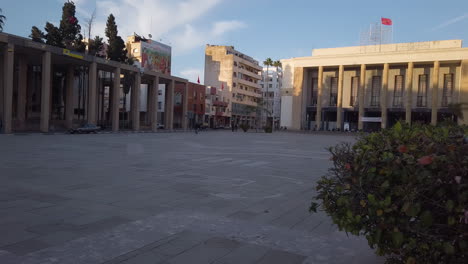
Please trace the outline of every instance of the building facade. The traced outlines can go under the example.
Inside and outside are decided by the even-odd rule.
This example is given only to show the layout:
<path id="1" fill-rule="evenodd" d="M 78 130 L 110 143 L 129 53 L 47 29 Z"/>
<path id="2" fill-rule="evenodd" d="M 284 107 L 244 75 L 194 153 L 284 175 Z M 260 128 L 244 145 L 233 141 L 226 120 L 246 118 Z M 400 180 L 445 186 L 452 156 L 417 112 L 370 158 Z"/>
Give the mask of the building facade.
<path id="1" fill-rule="evenodd" d="M 159 72 L 141 69 L 133 66 L 32 41 L 28 39 L 0 32 L 0 128 L 3 133 L 8 133 L 26 131 L 39 131 L 43 132 L 62 131 L 88 123 L 102 126 L 106 129 L 116 131 L 124 129 L 157 131 L 158 127 L 157 102 L 159 101 L 158 88 L 162 85 L 167 88 L 164 96 L 165 116 L 164 120 L 166 129 L 173 129 L 174 87 L 178 83 L 188 86 L 187 80 Z M 144 84 L 148 95 L 143 103 L 140 93 Z M 185 100 L 183 112 L 187 113 L 187 104 Z M 186 128 L 188 123 L 185 119 L 181 127 Z M 141 108 L 145 103 L 146 109 Z"/>
<path id="2" fill-rule="evenodd" d="M 205 105 L 206 105 L 205 110 L 205 115 L 204 126 L 206 127 L 215 128 L 226 127 L 230 126 L 230 118 L 227 113 L 227 110 L 229 106 L 229 98 L 225 98 L 229 95 L 222 90 L 216 87 L 212 87 L 208 86 L 207 88 L 206 86 Z"/>
<path id="3" fill-rule="evenodd" d="M 201 126 L 204 122 L 205 114 L 205 102 L 206 88 L 204 85 L 192 83 L 189 83 L 188 86 L 188 113 L 187 111 L 188 127 L 192 130 L 195 126 L 195 124 L 200 124 Z M 184 89 L 184 85 L 178 83 L 175 90 L 175 113 L 174 120 L 176 128 L 177 126 L 176 124 L 180 123 L 179 121 L 183 120 L 182 113 L 183 108 L 182 106 Z"/>
<path id="4" fill-rule="evenodd" d="M 467 124 L 468 117 L 463 120 L 453 115 L 449 110 L 449 104 L 468 102 L 468 48 L 462 48 L 462 40 L 439 41 L 350 47 L 313 50 L 312 56 L 282 60 L 283 68 L 283 76 L 281 118 L 281 125 L 291 129 L 346 130 L 375 130 L 391 126 L 399 120 L 428 123 L 435 125 L 443 120 L 452 119 L 461 124 Z"/>
<path id="5" fill-rule="evenodd" d="M 254 127 L 258 125 L 257 120 L 257 109 L 258 103 L 261 97 L 261 87 L 259 83 L 261 76 L 259 73 L 262 69 L 258 62 L 252 58 L 236 50 L 231 46 L 225 46 L 207 45 L 205 51 L 205 74 L 204 78 L 206 86 L 221 88 L 222 97 L 227 99 L 228 106 L 226 108 L 226 112 L 223 114 L 227 122 L 225 126 L 244 123 Z"/>
<path id="6" fill-rule="evenodd" d="M 262 73 L 262 78 L 260 84 L 262 88 L 262 96 L 261 107 L 263 108 L 261 112 L 261 116 L 262 126 L 265 126 L 267 123 L 267 117 L 273 117 L 273 124 L 275 128 L 279 128 L 280 124 L 281 108 L 281 94 L 282 76 L 282 72 L 281 68 L 271 67 L 264 67 Z"/>

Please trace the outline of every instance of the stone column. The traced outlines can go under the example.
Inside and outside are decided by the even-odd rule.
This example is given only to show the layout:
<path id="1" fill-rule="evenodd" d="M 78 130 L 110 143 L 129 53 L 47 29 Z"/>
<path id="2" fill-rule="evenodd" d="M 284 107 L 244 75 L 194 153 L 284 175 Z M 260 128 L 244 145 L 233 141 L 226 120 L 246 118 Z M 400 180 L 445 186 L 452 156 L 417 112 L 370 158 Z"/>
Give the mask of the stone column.
<path id="1" fill-rule="evenodd" d="M 407 76 L 405 94 L 406 98 L 405 104 L 406 110 L 405 119 L 407 124 L 411 124 L 412 114 L 412 107 L 413 87 L 413 75 L 414 63 L 409 61 L 408 65 Z"/>
<path id="2" fill-rule="evenodd" d="M 19 59 L 18 76 L 18 83 L 17 106 L 17 120 L 19 121 L 21 129 L 24 129 L 25 125 L 26 116 L 27 94 L 28 67 L 26 58 L 22 55 Z"/>
<path id="3" fill-rule="evenodd" d="M 359 91 L 358 98 L 358 105 L 359 109 L 358 118 L 358 129 L 361 130 L 364 128 L 364 124 L 362 120 L 364 116 L 365 102 L 365 98 L 366 78 L 366 65 L 362 63 L 361 67 L 360 76 L 360 81 L 359 88 L 358 93 Z"/>
<path id="4" fill-rule="evenodd" d="M 317 94 L 316 121 L 316 129 L 319 130 L 321 129 L 322 115 L 322 102 L 323 82 L 323 70 L 324 72 L 323 66 L 319 66 L 318 71 L 318 87 Z"/>
<path id="5" fill-rule="evenodd" d="M 458 94 L 458 102 L 468 102 L 468 60 L 463 60 L 461 61 L 460 82 L 460 91 Z M 458 118 L 457 119 L 459 125 L 468 125 L 468 107 L 464 106 L 466 107 L 462 107 L 462 114 L 464 115 L 464 119 Z"/>
<path id="6" fill-rule="evenodd" d="M 135 73 L 135 79 L 134 84 L 132 88 L 131 101 L 131 111 L 132 129 L 137 132 L 140 128 L 140 97 L 141 81 L 141 77 L 140 73 Z"/>
<path id="7" fill-rule="evenodd" d="M 434 62 L 434 67 L 432 77 L 432 94 L 431 115 L 431 124 L 435 126 L 436 125 L 437 125 L 438 102 L 439 82 L 439 74 L 440 64 L 439 60 Z"/>
<path id="8" fill-rule="evenodd" d="M 3 132 L 7 134 L 12 132 L 12 111 L 14 75 L 14 50 L 15 48 L 13 44 L 8 44 L 5 50 L 4 54 L 4 58 L 3 65 L 4 73 L 3 82 L 4 80 L 3 89 L 3 125 L 2 123 L 3 128 Z"/>
<path id="9" fill-rule="evenodd" d="M 66 125 L 67 129 L 71 129 L 73 125 L 74 110 L 73 99 L 74 76 L 74 66 L 70 65 L 69 65 L 67 69 L 66 84 L 66 100 L 65 113 Z"/>
<path id="10" fill-rule="evenodd" d="M 49 131 L 50 108 L 51 86 L 51 52 L 44 52 L 42 58 L 42 71 L 41 104 L 41 112 L 40 127 L 40 131 L 46 133 Z"/>
<path id="11" fill-rule="evenodd" d="M 344 73 L 344 66 L 342 65 L 339 66 L 338 81 L 338 86 L 337 105 L 337 127 L 341 132 L 343 128 L 342 115 L 343 115 L 342 110 L 343 93 Z"/>
<path id="12" fill-rule="evenodd" d="M 174 95 L 175 81 L 171 80 L 166 89 L 165 116 L 166 121 L 165 128 L 169 130 L 173 130 L 173 125 L 174 105 Z"/>
<path id="13" fill-rule="evenodd" d="M 89 66 L 89 76 L 88 103 L 88 123 L 96 125 L 97 123 L 97 110 L 96 112 L 97 106 L 97 64 L 98 63 L 94 62 Z"/>
<path id="14" fill-rule="evenodd" d="M 184 90 L 182 106 L 182 128 L 183 130 L 187 130 L 188 126 L 188 100 L 189 92 L 188 83 L 185 83 L 184 86 Z"/>
<path id="15" fill-rule="evenodd" d="M 117 67 L 114 71 L 114 76 L 112 90 L 113 88 L 111 101 L 112 107 L 111 111 L 112 115 L 112 131 L 116 132 L 119 131 L 119 118 L 120 98 L 120 79 L 121 69 Z"/>
<path id="16" fill-rule="evenodd" d="M 388 104 L 387 100 L 388 88 L 389 68 L 389 65 L 390 64 L 386 63 L 384 65 L 382 77 L 382 90 L 380 96 L 381 116 L 382 120 L 381 124 L 381 128 L 383 129 L 387 128 L 388 116 L 388 112 L 387 114 L 388 108 Z"/>
<path id="17" fill-rule="evenodd" d="M 158 92 L 159 86 L 159 77 L 155 76 L 157 77 L 154 77 L 152 85 L 149 91 L 150 92 L 149 97 L 149 110 L 150 116 L 151 130 L 155 133 L 158 129 L 157 125 L 158 119 L 157 121 L 158 115 L 158 96 L 159 90 Z"/>

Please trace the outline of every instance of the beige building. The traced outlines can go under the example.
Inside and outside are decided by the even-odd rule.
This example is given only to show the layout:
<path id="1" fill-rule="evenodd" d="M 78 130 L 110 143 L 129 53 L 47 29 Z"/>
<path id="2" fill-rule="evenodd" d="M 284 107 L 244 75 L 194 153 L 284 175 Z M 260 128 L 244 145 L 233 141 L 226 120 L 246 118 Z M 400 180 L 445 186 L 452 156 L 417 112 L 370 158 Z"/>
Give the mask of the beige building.
<path id="1" fill-rule="evenodd" d="M 436 124 L 441 121 L 450 118 L 461 124 L 468 124 L 468 114 L 465 110 L 465 120 L 453 116 L 447 107 L 452 103 L 468 102 L 468 48 L 462 48 L 462 40 L 424 42 L 322 49 L 314 49 L 311 57 L 303 57 L 282 60 L 284 73 L 282 90 L 281 125 L 293 129 L 320 129 L 330 130 L 334 129 L 349 130 L 357 129 L 374 130 L 391 126 L 399 120 Z"/>
<path id="2" fill-rule="evenodd" d="M 261 79 L 260 73 L 262 68 L 256 60 L 236 50 L 231 46 L 225 46 L 207 45 L 205 52 L 205 74 L 204 79 L 207 86 L 221 88 L 224 98 L 229 98 L 227 110 L 224 114 L 226 125 L 228 125 L 232 122 L 236 124 L 246 123 L 253 127 L 257 125 L 257 103 L 262 96 L 260 83 L 258 83 Z"/>

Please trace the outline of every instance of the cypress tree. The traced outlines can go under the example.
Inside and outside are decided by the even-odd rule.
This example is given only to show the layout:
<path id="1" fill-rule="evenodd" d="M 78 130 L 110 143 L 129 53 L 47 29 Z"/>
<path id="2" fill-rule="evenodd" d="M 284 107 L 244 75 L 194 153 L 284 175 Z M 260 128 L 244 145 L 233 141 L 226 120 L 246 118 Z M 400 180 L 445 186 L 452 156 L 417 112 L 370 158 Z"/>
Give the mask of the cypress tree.
<path id="1" fill-rule="evenodd" d="M 46 33 L 45 37 L 46 41 L 46 44 L 63 48 L 65 47 L 62 42 L 63 40 L 61 33 L 60 35 L 60 30 L 50 22 L 47 22 L 45 28 Z"/>
<path id="2" fill-rule="evenodd" d="M 29 36 L 33 41 L 37 42 L 44 43 L 45 34 L 38 28 L 35 26 L 33 26 L 31 30 L 31 34 Z"/>
<path id="3" fill-rule="evenodd" d="M 108 18 L 106 27 L 105 34 L 108 39 L 108 44 L 107 55 L 110 60 L 121 62 L 125 62 L 127 59 L 127 53 L 123 39 L 118 35 L 118 31 L 114 16 L 111 13 Z"/>
<path id="4" fill-rule="evenodd" d="M 67 49 L 71 49 L 79 51 L 84 51 L 85 45 L 82 43 L 83 37 L 80 33 L 81 27 L 78 20 L 75 16 L 76 12 L 76 7 L 73 1 L 68 1 L 64 3 L 62 10 L 62 18 L 60 22 L 60 26 L 59 28 L 62 39 L 64 45 Z"/>

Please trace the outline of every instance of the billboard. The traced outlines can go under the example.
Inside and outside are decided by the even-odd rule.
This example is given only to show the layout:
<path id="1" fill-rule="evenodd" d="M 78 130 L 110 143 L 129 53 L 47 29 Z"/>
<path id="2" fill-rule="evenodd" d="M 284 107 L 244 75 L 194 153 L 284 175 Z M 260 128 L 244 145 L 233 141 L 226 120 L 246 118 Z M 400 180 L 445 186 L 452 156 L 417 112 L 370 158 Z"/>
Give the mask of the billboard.
<path id="1" fill-rule="evenodd" d="M 149 40 L 147 41 L 141 41 L 141 66 L 146 70 L 155 71 L 170 75 L 171 73 L 171 47 L 156 41 Z"/>

